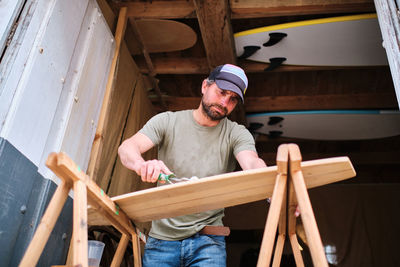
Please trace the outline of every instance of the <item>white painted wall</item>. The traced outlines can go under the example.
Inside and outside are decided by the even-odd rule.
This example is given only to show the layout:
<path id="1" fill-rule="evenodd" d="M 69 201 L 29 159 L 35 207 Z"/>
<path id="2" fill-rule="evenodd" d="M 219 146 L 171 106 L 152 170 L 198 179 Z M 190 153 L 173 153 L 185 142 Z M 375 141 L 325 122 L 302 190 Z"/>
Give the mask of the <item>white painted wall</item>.
<path id="1" fill-rule="evenodd" d="M 39 172 L 47 178 L 53 179 L 54 175 L 45 167 L 44 163 L 49 153 L 53 151 L 64 151 L 84 169 L 86 168 L 101 106 L 110 65 L 114 51 L 113 37 L 99 9 L 95 0 L 38 0 L 33 14 L 26 14 L 31 17 L 26 24 L 25 31 L 17 36 L 22 43 L 9 48 L 19 52 L 11 51 L 7 56 L 7 65 L 3 67 L 3 61 L 0 70 L 6 74 L 4 81 L 0 81 L 0 136 L 6 139 L 35 164 L 39 167 Z"/>
<path id="2" fill-rule="evenodd" d="M 6 44 L 7 39 L 9 35 L 21 9 L 25 1 L 26 0 L 1 0 L 0 3 L 0 52 L 1 54 Z"/>

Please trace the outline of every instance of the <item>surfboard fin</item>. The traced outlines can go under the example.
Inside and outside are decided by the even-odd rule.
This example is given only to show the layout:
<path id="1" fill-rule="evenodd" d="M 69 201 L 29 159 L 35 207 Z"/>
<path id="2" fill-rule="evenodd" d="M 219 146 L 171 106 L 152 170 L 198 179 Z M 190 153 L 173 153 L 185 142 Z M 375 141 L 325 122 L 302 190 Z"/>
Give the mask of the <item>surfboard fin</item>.
<path id="1" fill-rule="evenodd" d="M 251 122 L 248 128 L 248 129 L 250 132 L 254 132 L 264 126 L 264 124 L 256 122 Z"/>
<path id="2" fill-rule="evenodd" d="M 243 47 L 244 51 L 243 54 L 238 57 L 238 59 L 245 59 L 251 56 L 252 55 L 262 47 L 259 46 L 245 46 Z"/>
<path id="3" fill-rule="evenodd" d="M 270 63 L 268 67 L 263 70 L 265 71 L 271 71 L 280 66 L 283 62 L 287 60 L 286 58 L 282 57 L 277 57 L 275 58 L 271 58 L 269 59 Z"/>
<path id="4" fill-rule="evenodd" d="M 282 121 L 283 120 L 285 119 L 283 117 L 273 116 L 269 118 L 268 125 L 275 125 Z"/>
<path id="5" fill-rule="evenodd" d="M 263 44 L 263 46 L 268 47 L 272 46 L 276 44 L 281 41 L 281 40 L 287 36 L 287 35 L 288 34 L 279 32 L 269 33 L 270 39 L 268 41 Z"/>

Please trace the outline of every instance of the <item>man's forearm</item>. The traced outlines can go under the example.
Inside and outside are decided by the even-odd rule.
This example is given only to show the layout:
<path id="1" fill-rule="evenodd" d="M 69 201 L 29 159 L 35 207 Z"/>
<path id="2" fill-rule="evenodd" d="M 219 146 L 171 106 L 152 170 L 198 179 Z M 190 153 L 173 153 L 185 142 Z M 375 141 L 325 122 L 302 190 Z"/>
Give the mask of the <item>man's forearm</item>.
<path id="1" fill-rule="evenodd" d="M 127 168 L 134 171 L 139 175 L 140 175 L 141 166 L 143 162 L 145 162 L 138 148 L 131 145 L 130 147 L 129 143 L 123 142 L 125 143 L 122 143 L 118 150 L 118 154 L 120 158 L 123 165 Z"/>

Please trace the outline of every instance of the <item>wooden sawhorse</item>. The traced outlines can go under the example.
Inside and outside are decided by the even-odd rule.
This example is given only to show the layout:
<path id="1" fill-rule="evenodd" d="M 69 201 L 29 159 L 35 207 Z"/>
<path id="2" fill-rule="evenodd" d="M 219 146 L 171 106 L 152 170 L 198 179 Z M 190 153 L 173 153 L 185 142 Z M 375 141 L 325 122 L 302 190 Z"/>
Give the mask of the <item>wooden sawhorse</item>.
<path id="1" fill-rule="evenodd" d="M 228 173 L 191 181 L 165 186 L 152 188 L 110 198 L 64 153 L 52 153 L 47 160 L 46 164 L 62 181 L 58 187 L 19 266 L 35 266 L 58 217 L 68 195 L 69 190 L 73 187 L 74 192 L 73 235 L 73 265 L 87 267 L 87 201 L 106 220 L 100 221 L 97 217 L 97 225 L 106 225 L 110 223 L 123 234 L 111 266 L 119 266 L 129 240 L 132 239 L 134 260 L 135 266 L 141 266 L 139 239 L 135 228 L 130 221 L 144 222 L 232 206 L 265 199 L 272 196 L 271 204 L 265 230 L 259 258 L 258 266 L 269 266 L 277 229 L 279 221 L 279 233 L 274 260 L 274 267 L 279 265 L 286 233 L 286 221 L 289 225 L 289 236 L 298 266 L 304 266 L 300 253 L 295 232 L 295 222 L 294 211 L 298 202 L 312 257 L 315 266 L 328 266 L 307 192 L 307 188 L 315 187 L 354 177 L 355 172 L 348 157 L 341 157 L 301 162 L 301 156 L 298 146 L 293 144 L 279 146 L 277 157 L 277 166 Z M 285 202 L 289 203 L 287 212 L 286 206 Z"/>
<path id="2" fill-rule="evenodd" d="M 122 233 L 122 236 L 113 259 L 111 266 L 115 267 L 120 266 L 125 250 L 131 238 L 133 246 L 134 266 L 141 266 L 141 262 L 139 238 L 135 228 L 127 216 L 103 191 L 92 179 L 88 176 L 64 153 L 51 153 L 47 159 L 46 164 L 61 180 L 45 212 L 30 244 L 29 245 L 20 263 L 19 267 L 30 267 L 36 265 L 53 228 L 68 196 L 69 190 L 74 189 L 73 212 L 73 231 L 71 243 L 73 241 L 72 266 L 88 267 L 88 243 L 87 220 L 87 202 L 95 209 L 105 217 L 116 229 Z"/>
<path id="3" fill-rule="evenodd" d="M 268 215 L 262 243 L 258 260 L 257 266 L 270 266 L 273 248 L 276 235 L 277 227 L 279 227 L 279 231 L 276 244 L 274 258 L 272 266 L 275 267 L 280 265 L 281 258 L 286 235 L 286 227 L 288 232 L 288 236 L 297 266 L 304 266 L 296 234 L 296 221 L 295 212 L 298 205 L 302 219 L 314 266 L 323 267 L 328 267 L 328 265 L 309 197 L 307 191 L 307 187 L 303 175 L 301 167 L 302 157 L 298 146 L 294 144 L 284 144 L 279 146 L 277 156 L 277 175 Z"/>

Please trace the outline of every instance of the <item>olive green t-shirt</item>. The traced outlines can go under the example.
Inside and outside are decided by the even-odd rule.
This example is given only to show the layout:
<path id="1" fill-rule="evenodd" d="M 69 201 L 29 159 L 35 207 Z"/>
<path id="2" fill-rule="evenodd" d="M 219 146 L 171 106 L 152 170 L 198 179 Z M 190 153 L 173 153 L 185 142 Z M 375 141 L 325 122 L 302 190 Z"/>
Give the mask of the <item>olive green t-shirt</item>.
<path id="1" fill-rule="evenodd" d="M 150 138 L 153 143 L 158 146 L 158 158 L 164 162 L 169 169 L 179 177 L 190 177 L 195 176 L 201 178 L 234 171 L 236 166 L 235 154 L 245 150 L 256 151 L 254 139 L 248 130 L 243 126 L 231 121 L 226 118 L 220 121 L 219 125 L 212 127 L 200 126 L 194 119 L 193 114 L 193 110 L 184 110 L 186 111 L 168 112 L 161 113 L 150 119 L 139 132 Z M 205 212 L 158 220 L 153 221 L 151 230 L 149 235 L 156 238 L 166 240 L 180 240 L 193 235 L 199 231 L 206 225 L 222 225 L 223 209 L 218 209 Z"/>

